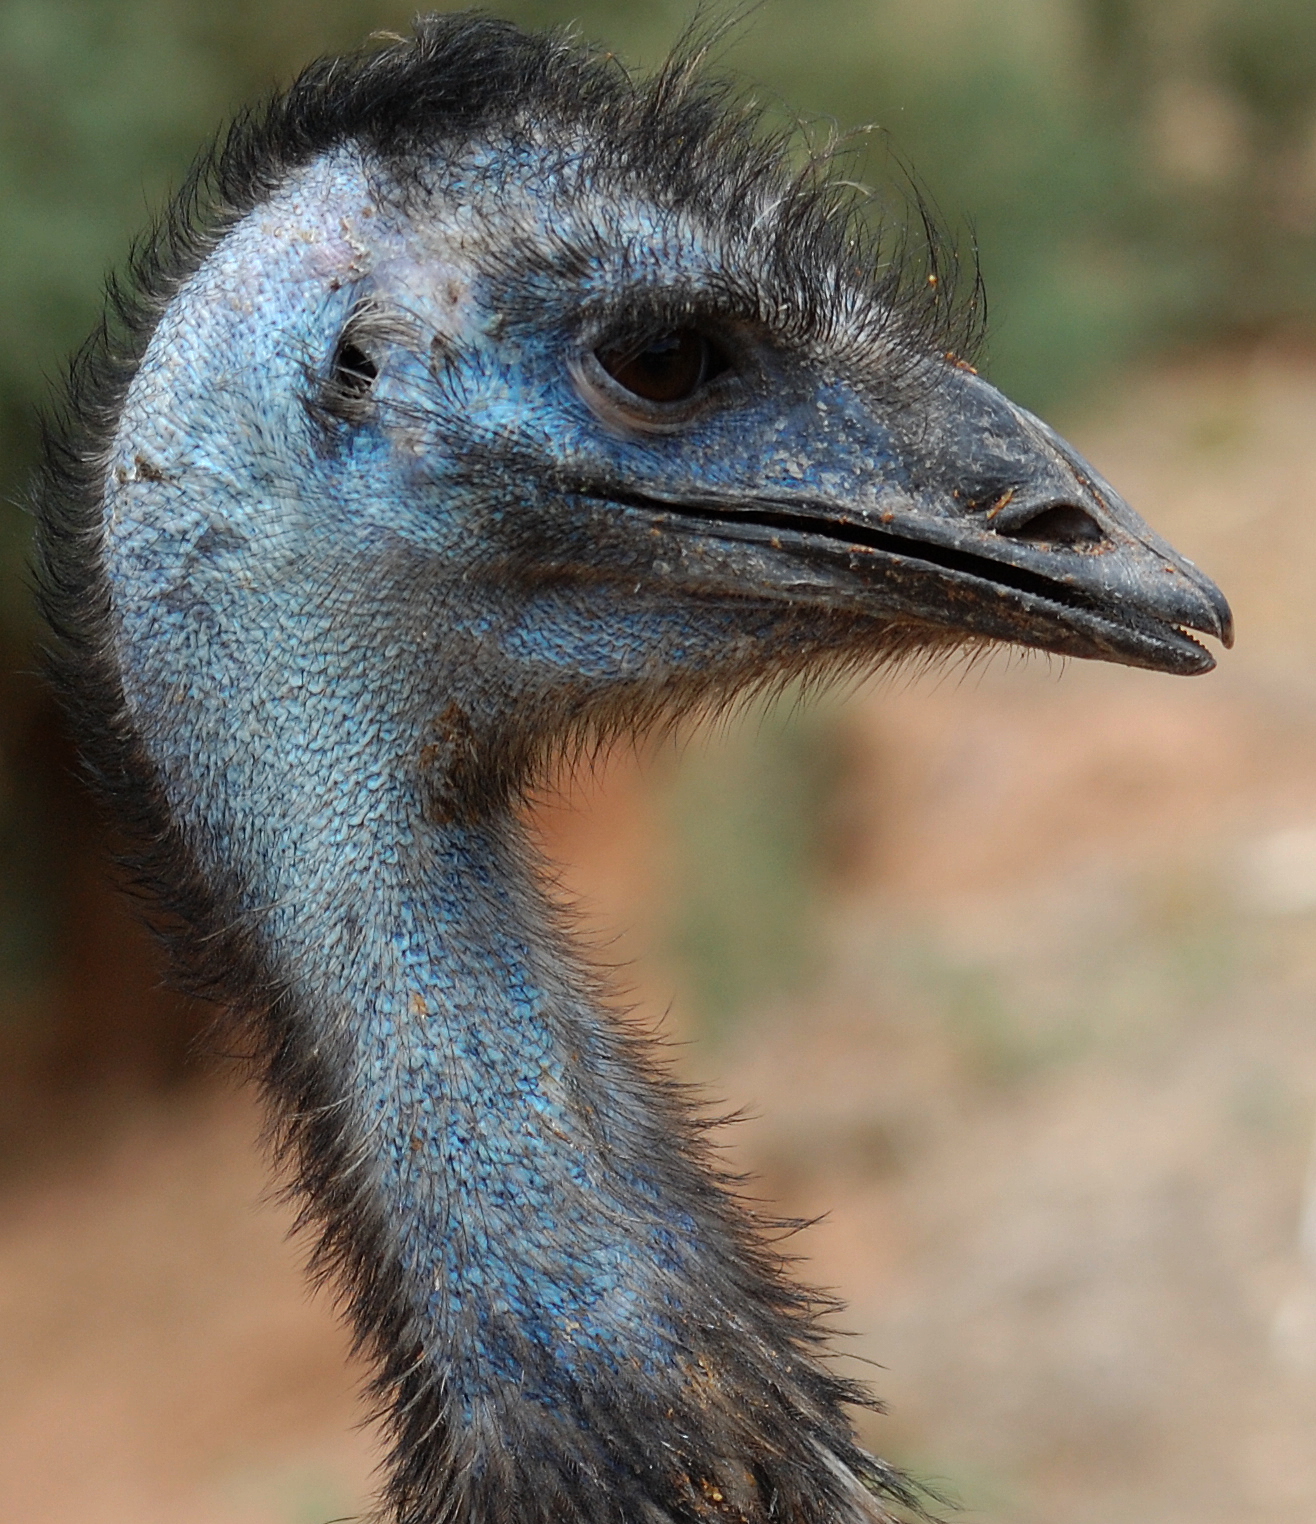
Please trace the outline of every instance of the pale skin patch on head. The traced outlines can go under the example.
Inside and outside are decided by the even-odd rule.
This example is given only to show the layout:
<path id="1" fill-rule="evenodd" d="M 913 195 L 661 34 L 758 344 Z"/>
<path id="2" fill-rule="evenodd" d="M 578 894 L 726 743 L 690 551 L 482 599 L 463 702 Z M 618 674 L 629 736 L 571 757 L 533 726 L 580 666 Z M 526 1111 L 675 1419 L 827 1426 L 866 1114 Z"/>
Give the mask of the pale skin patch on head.
<path id="1" fill-rule="evenodd" d="M 139 455 L 156 463 L 163 478 L 181 474 L 204 458 L 206 472 L 222 474 L 230 440 L 241 437 L 249 422 L 232 414 L 244 391 L 230 379 L 238 368 L 272 375 L 290 353 L 313 365 L 327 363 L 343 318 L 333 319 L 330 304 L 357 289 L 410 321 L 417 353 L 425 356 L 434 340 L 456 344 L 479 337 L 471 293 L 474 264 L 453 251 L 462 239 L 435 217 L 418 220 L 380 201 L 358 153 L 346 150 L 316 160 L 230 231 L 182 287 L 152 339 L 128 394 L 106 468 L 106 523 L 112 533 L 137 516 L 127 495 L 151 486 L 134 467 Z"/>

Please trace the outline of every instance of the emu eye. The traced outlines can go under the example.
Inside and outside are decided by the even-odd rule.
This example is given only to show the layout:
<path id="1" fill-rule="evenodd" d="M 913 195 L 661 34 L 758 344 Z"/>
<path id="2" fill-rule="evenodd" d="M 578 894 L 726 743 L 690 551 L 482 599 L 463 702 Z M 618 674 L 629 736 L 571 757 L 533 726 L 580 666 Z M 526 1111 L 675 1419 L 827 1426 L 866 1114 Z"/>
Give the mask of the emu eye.
<path id="1" fill-rule="evenodd" d="M 671 404 L 689 400 L 706 383 L 729 368 L 727 359 L 706 336 L 694 328 L 686 327 L 666 332 L 650 340 L 641 348 L 602 348 L 595 353 L 599 363 L 618 384 L 636 396 L 650 402 Z"/>

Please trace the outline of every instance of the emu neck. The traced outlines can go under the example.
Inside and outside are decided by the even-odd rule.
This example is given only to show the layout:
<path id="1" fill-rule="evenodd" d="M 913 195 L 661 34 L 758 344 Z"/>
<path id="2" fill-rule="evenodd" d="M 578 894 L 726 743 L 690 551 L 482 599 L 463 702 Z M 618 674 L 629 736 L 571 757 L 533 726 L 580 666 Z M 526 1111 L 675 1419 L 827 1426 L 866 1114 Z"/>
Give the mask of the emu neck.
<path id="1" fill-rule="evenodd" d="M 157 537 L 126 532 L 110 548 L 126 709 L 160 779 L 173 828 L 217 896 L 216 929 L 246 926 L 257 957 L 229 992 L 257 1026 L 327 1262 L 345 1274 L 359 1336 L 380 1361 L 376 1387 L 396 1443 L 389 1495 L 398 1521 L 712 1518 L 829 1520 L 884 1517 L 858 1478 L 889 1485 L 855 1441 L 840 1405 L 859 1394 L 811 1361 L 803 1297 L 776 1276 L 739 1213 L 700 1160 L 695 1128 L 675 1090 L 647 1068 L 634 1040 L 595 1004 L 535 884 L 518 824 L 506 806 L 451 808 L 470 778 L 433 716 L 480 714 L 478 672 L 439 655 L 463 634 L 440 587 L 428 602 L 378 570 L 371 595 L 328 608 L 307 596 L 304 557 L 252 591 L 234 576 L 176 595 L 148 571 Z"/>
<path id="2" fill-rule="evenodd" d="M 543 914 L 521 866 L 517 828 L 508 818 L 426 828 L 404 796 L 369 835 L 375 871 L 344 886 L 336 918 L 311 885 L 296 1000 L 303 1009 L 342 1012 L 338 1047 L 343 1101 L 353 1110 L 383 1219 L 395 1234 L 398 1265 L 410 1285 L 420 1340 L 447 1380 L 463 1417 L 513 1391 L 522 1401 L 558 1406 L 574 1389 L 671 1356 L 651 1317 L 637 1317 L 637 1301 L 657 1302 L 655 1275 L 677 1271 L 676 1239 L 689 1243 L 691 1220 L 678 1201 L 662 1203 L 641 1162 L 658 1141 L 629 1066 L 619 1063 L 609 1027 L 577 990 L 546 934 Z M 604 1120 L 625 1091 L 618 1138 Z"/>
<path id="3" fill-rule="evenodd" d="M 680 1154 L 670 1123 L 611 1022 L 587 996 L 533 880 L 519 826 L 507 807 L 453 809 L 452 748 L 441 717 L 469 713 L 479 702 L 423 643 L 417 626 L 388 641 L 386 609 L 377 601 L 317 618 L 301 607 L 295 658 L 285 649 L 278 609 L 253 622 L 226 617 L 223 642 L 154 642 L 150 676 L 133 672 L 136 639 L 126 641 L 129 696 L 161 767 L 174 811 L 206 877 L 230 880 L 276 981 L 285 988 L 289 1040 L 322 1056 L 324 1104 L 338 1109 L 343 1145 L 323 1190 L 332 1196 L 345 1182 L 384 1231 L 379 1272 L 405 1304 L 406 1337 L 419 1345 L 465 1418 L 513 1393 L 520 1404 L 578 1405 L 581 1389 L 671 1362 L 674 1352 L 664 1284 L 694 1277 L 699 1251 L 692 1210 L 677 1179 L 658 1180 L 653 1160 Z M 161 645 L 216 660 L 211 674 L 161 672 Z M 136 616 L 149 623 L 169 616 L 156 598 Z M 404 643 L 416 671 L 403 682 L 397 672 Z M 350 637 L 356 624 L 370 634 L 375 655 Z"/>

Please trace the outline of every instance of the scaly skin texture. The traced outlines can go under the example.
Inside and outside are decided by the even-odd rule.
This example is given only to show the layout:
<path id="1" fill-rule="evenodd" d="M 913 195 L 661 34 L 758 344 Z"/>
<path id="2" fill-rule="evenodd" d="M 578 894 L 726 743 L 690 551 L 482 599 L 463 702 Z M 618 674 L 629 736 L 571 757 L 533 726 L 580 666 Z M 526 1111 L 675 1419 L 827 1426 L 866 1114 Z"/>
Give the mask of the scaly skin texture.
<path id="1" fill-rule="evenodd" d="M 341 1279 L 395 1446 L 383 1506 L 396 1521 L 878 1520 L 917 1500 L 904 1479 L 857 1447 L 844 1405 L 868 1399 L 820 1364 L 809 1297 L 790 1283 L 705 1156 L 689 1104 L 603 1006 L 542 895 L 514 807 L 539 762 L 565 745 L 785 679 L 993 638 L 1191 672 L 1211 663 L 1180 625 L 1227 634 L 1224 601 L 1056 437 L 955 359 L 927 311 L 864 270 L 865 244 L 825 187 L 796 182 L 685 60 L 640 86 L 570 44 L 468 17 L 422 22 L 417 39 L 312 74 L 230 142 L 211 175 L 213 209 L 181 225 L 151 268 L 127 363 L 86 360 L 66 441 L 53 440 L 41 529 L 43 599 L 63 639 L 62 676 L 101 786 L 140 845 L 139 866 L 164 904 L 182 977 L 230 1005 L 250 1036 L 329 1273 Z M 600 355 L 671 332 L 710 334 L 726 364 L 687 404 L 643 408 L 601 370 Z"/>

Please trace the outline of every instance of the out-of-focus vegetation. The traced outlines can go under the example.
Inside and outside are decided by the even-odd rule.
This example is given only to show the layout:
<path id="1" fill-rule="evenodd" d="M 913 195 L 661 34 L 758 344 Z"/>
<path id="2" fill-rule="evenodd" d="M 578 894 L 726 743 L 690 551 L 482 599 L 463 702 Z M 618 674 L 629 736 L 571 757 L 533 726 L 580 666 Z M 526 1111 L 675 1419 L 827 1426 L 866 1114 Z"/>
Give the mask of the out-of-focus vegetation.
<path id="1" fill-rule="evenodd" d="M 1076 398 L 1126 361 L 1172 346 L 1316 329 L 1316 5 L 1306 0 L 769 0 L 722 45 L 727 65 L 753 79 L 776 113 L 798 112 L 810 135 L 876 123 L 860 150 L 859 173 L 881 183 L 910 166 L 964 248 L 978 242 L 993 320 L 987 369 L 1008 390 L 1037 408 Z M 17 499 L 35 452 L 34 413 L 62 359 L 95 322 L 100 282 L 180 178 L 196 150 L 226 113 L 290 75 L 309 55 L 350 46 L 374 29 L 405 30 L 413 7 L 384 0 L 267 0 L 201 8 L 188 0 L 2 0 L 0 17 L 0 494 Z M 677 928 L 709 1012 L 731 1013 L 808 943 L 807 914 L 792 883 L 806 881 L 817 854 L 785 800 L 816 797 L 828 747 L 795 745 L 786 726 L 770 764 L 700 763 L 673 811 L 687 850 L 687 907 Z M 7 757 L 0 779 L 0 1006 L 33 1013 L 55 965 L 56 925 L 68 923 L 71 863 L 87 852 L 83 834 L 67 827 L 66 764 L 35 683 L 19 675 L 0 689 Z M 690 3 L 524 0 L 489 8 L 534 26 L 570 21 L 641 65 L 657 60 L 691 16 Z M 21 571 L 27 522 L 12 505 L 0 515 L 0 629 L 8 671 L 25 671 L 34 630 Z"/>
<path id="2" fill-rule="evenodd" d="M 786 996 L 818 970 L 820 960 L 813 912 L 832 875 L 847 864 L 838 792 L 846 767 L 843 734 L 833 722 L 833 708 L 779 703 L 690 746 L 667 790 L 668 813 L 678 848 L 678 887 L 668 945 L 708 1035 L 719 1037 L 743 1008 Z"/>

